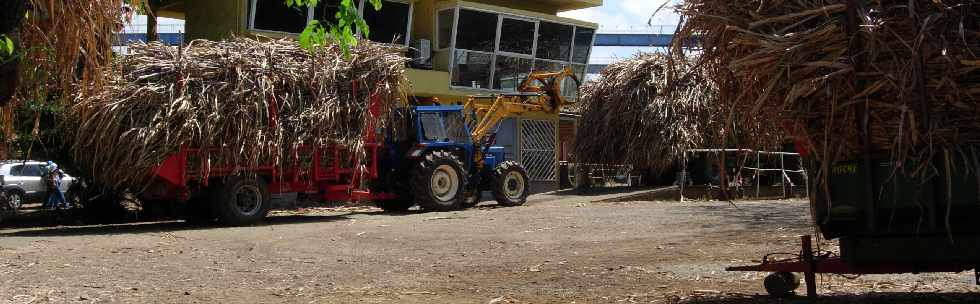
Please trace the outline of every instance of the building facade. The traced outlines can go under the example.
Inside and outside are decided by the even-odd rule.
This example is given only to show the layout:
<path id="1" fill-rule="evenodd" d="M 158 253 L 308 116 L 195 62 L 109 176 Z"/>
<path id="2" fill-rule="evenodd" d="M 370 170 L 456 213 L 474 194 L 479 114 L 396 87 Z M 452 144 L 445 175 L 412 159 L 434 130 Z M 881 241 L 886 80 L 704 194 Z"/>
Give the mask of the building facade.
<path id="1" fill-rule="evenodd" d="M 407 70 L 412 101 L 419 104 L 430 104 L 437 100 L 442 104 L 464 103 L 469 95 L 512 92 L 532 70 L 555 71 L 570 67 L 584 80 L 596 34 L 597 24 L 557 16 L 559 12 L 603 5 L 601 0 L 469 0 L 384 0 L 381 11 L 376 11 L 364 0 L 354 0 L 371 30 L 368 39 L 379 42 L 404 44 L 413 48 L 410 55 L 414 59 Z M 185 20 L 185 41 L 196 39 L 220 40 L 235 35 L 261 36 L 274 38 L 295 37 L 312 19 L 332 22 L 340 0 L 321 0 L 316 8 L 289 8 L 280 0 L 164 0 L 157 15 Z M 526 113 L 518 117 L 504 121 L 498 130 L 497 143 L 505 147 L 509 158 L 522 162 L 528 171 L 534 193 L 558 188 L 558 161 L 563 158 L 560 139 L 575 135 L 560 133 L 559 114 Z M 573 82 L 564 83 L 566 96 L 573 97 L 577 94 Z"/>

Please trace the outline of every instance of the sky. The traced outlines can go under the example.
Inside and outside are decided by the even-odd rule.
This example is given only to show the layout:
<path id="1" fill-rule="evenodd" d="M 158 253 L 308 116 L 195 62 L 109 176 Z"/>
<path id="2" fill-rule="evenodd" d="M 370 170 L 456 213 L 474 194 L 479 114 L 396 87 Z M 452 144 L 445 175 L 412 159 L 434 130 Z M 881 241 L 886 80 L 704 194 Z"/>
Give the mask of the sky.
<path id="1" fill-rule="evenodd" d="M 559 14 L 560 16 L 589 21 L 600 24 L 600 27 L 605 30 L 622 29 L 650 29 L 648 22 L 655 26 L 660 25 L 676 25 L 678 21 L 678 17 L 669 7 L 678 4 L 681 0 L 605 0 L 601 7 L 563 12 Z M 654 16 L 654 12 L 667 1 L 672 2 Z"/>
<path id="2" fill-rule="evenodd" d="M 599 32 L 619 32 L 668 33 L 672 32 L 679 21 L 679 16 L 670 8 L 682 2 L 679 0 L 605 0 L 601 7 L 570 11 L 559 13 L 560 16 L 594 22 L 600 25 Z M 630 57 L 639 52 L 659 51 L 655 48 L 621 47 L 594 47 L 590 60 L 590 64 L 608 64 L 618 60 Z M 660 11 L 653 15 L 662 4 L 670 2 Z"/>

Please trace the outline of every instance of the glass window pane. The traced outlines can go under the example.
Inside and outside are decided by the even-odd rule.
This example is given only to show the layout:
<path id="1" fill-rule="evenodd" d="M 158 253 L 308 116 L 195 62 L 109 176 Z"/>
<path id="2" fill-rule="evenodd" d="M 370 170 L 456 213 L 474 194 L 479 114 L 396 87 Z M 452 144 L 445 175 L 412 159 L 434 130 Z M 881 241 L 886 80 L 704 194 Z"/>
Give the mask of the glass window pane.
<path id="1" fill-rule="evenodd" d="M 304 6 L 300 7 L 299 6 L 287 7 L 282 0 L 255 0 L 254 24 L 254 29 L 294 33 L 301 33 L 307 24 L 307 16 L 308 8 Z"/>
<path id="2" fill-rule="evenodd" d="M 570 60 L 573 34 L 573 26 L 547 22 L 541 22 L 539 26 L 539 36 L 537 48 L 537 58 L 565 61 Z"/>
<path id="3" fill-rule="evenodd" d="M 517 91 L 518 88 L 527 77 L 532 69 L 532 60 L 528 59 L 502 56 L 497 56 L 496 69 L 494 75 L 494 89 L 509 91 Z"/>
<path id="4" fill-rule="evenodd" d="M 460 112 L 446 112 L 443 118 L 446 125 L 447 133 L 452 141 L 458 143 L 468 143 L 470 140 L 470 135 L 467 131 L 463 114 Z"/>
<path id="5" fill-rule="evenodd" d="M 445 140 L 449 138 L 445 128 L 442 123 L 439 113 L 431 112 L 427 113 L 421 113 L 419 116 L 422 127 L 425 140 Z"/>
<path id="6" fill-rule="evenodd" d="M 10 171 L 10 175 L 15 176 L 22 176 L 23 167 L 25 166 L 21 165 L 16 165 L 18 166 L 13 166 Z"/>
<path id="7" fill-rule="evenodd" d="M 563 81 L 562 86 L 562 95 L 567 99 L 573 101 L 577 98 L 579 89 L 574 80 L 570 76 Z M 584 81 L 584 77 L 586 69 L 586 65 L 579 65 L 575 64 L 571 66 L 573 72 L 578 78 L 580 82 Z"/>
<path id="8" fill-rule="evenodd" d="M 373 5 L 366 5 L 363 12 L 363 18 L 368 25 L 370 30 L 369 40 L 385 43 L 405 44 L 405 40 L 408 32 L 409 13 L 410 5 L 406 3 L 385 1 L 382 4 L 382 9 L 379 11 L 374 10 Z"/>
<path id="9" fill-rule="evenodd" d="M 451 45 L 452 32 L 455 12 L 452 8 L 448 10 L 444 10 L 439 12 L 438 21 L 438 37 L 439 41 L 438 44 L 439 48 L 449 48 Z"/>
<path id="10" fill-rule="evenodd" d="M 316 6 L 314 10 L 314 19 L 315 19 L 321 22 L 326 22 L 332 24 L 336 24 L 336 15 L 340 9 L 340 0 L 320 0 Z M 357 5 L 357 1 L 355 1 L 355 5 Z"/>
<path id="11" fill-rule="evenodd" d="M 534 70 L 537 72 L 558 72 L 562 71 L 565 65 L 559 62 L 546 61 L 542 60 L 536 60 Z"/>
<path id="12" fill-rule="evenodd" d="M 38 165 L 27 165 L 23 167 L 23 171 L 21 172 L 21 176 L 38 177 L 40 177 L 42 172 L 41 173 L 40 166 Z"/>
<path id="13" fill-rule="evenodd" d="M 497 21 L 497 15 L 490 13 L 474 11 L 462 9 L 460 12 L 456 41 L 456 48 L 489 52 L 493 52 L 495 48 Z"/>
<path id="14" fill-rule="evenodd" d="M 575 34 L 575 42 L 572 62 L 582 63 L 584 64 L 588 62 L 589 57 L 592 46 L 595 30 L 589 28 L 577 27 Z"/>
<path id="15" fill-rule="evenodd" d="M 455 54 L 454 59 L 452 78 L 452 85 L 455 86 L 475 88 L 489 88 L 489 83 L 490 79 L 492 55 L 465 51 L 463 50 L 457 50 Z"/>
<path id="16" fill-rule="evenodd" d="M 533 46 L 535 26 L 533 22 L 526 21 L 507 18 L 503 18 L 501 26 L 501 33 L 499 50 L 503 52 L 507 52 L 531 55 Z"/>

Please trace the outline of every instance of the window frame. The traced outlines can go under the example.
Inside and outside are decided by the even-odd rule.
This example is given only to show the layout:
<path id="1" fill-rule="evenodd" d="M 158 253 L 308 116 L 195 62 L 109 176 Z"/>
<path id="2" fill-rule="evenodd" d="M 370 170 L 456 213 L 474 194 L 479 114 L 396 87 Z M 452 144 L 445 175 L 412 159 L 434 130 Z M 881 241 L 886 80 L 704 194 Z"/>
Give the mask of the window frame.
<path id="1" fill-rule="evenodd" d="M 563 66 L 585 65 L 587 68 L 589 60 L 584 63 L 573 62 L 576 46 L 575 37 L 579 28 L 587 28 L 594 31 L 589 46 L 588 59 L 593 51 L 598 29 L 559 20 L 552 20 L 499 12 L 493 10 L 467 6 L 459 3 L 448 7 L 437 8 L 433 18 L 434 26 L 434 35 L 437 47 L 432 49 L 439 51 L 449 51 L 450 63 L 448 67 L 450 89 L 486 92 L 507 92 L 501 89 L 494 89 L 498 56 L 513 57 L 532 60 L 532 71 L 536 71 L 537 61 L 543 61 L 557 63 Z M 459 16 L 462 9 L 494 14 L 497 15 L 497 22 L 494 52 L 488 52 L 456 48 L 456 39 L 458 35 L 458 28 Z M 453 84 L 453 80 L 456 63 L 456 52 L 461 50 L 491 55 L 489 82 L 487 88 L 476 88 L 465 86 L 457 86 Z M 571 48 L 567 60 L 537 59 L 537 50 L 541 22 L 547 22 L 571 26 L 572 30 Z M 503 18 L 534 22 L 535 26 L 531 55 L 500 51 L 500 42 Z M 439 48 L 439 13 L 452 9 L 454 13 L 450 44 L 447 48 Z"/>
<path id="2" fill-rule="evenodd" d="M 272 30 L 260 29 L 255 28 L 254 24 L 255 20 L 256 8 L 258 0 L 244 0 L 249 2 L 249 10 L 246 22 L 246 29 L 251 32 L 260 33 L 267 33 L 286 36 L 293 35 L 298 35 L 302 33 L 285 32 Z M 397 2 L 407 4 L 409 5 L 408 16 L 406 27 L 405 46 L 410 46 L 411 42 L 415 4 L 414 1 L 408 0 L 381 0 L 384 2 Z M 306 24 L 309 24 L 315 17 L 315 12 L 313 11 L 314 7 L 307 7 L 306 18 Z M 362 19 L 364 16 L 365 0 L 355 0 L 358 4 L 358 14 Z M 362 36 L 360 29 L 356 29 L 355 34 L 356 36 L 363 39 L 369 39 Z"/>

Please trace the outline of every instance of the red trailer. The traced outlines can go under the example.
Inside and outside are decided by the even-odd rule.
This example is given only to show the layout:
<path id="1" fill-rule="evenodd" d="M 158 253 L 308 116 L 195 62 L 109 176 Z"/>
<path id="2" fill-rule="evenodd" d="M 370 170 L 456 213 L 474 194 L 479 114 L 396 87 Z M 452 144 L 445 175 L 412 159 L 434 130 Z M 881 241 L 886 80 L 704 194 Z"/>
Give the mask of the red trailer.
<path id="1" fill-rule="evenodd" d="M 212 164 L 208 156 L 218 149 L 205 150 L 186 146 L 166 159 L 152 171 L 153 178 L 150 187 L 141 195 L 145 201 L 171 201 L 188 202 L 189 216 L 215 218 L 224 223 L 235 225 L 252 223 L 265 217 L 269 210 L 273 194 L 302 193 L 315 195 L 325 201 L 361 201 L 394 199 L 395 195 L 388 193 L 373 193 L 365 186 L 379 176 L 379 152 L 382 147 L 375 126 L 380 115 L 381 97 L 375 94 L 372 98 L 362 146 L 365 154 L 357 158 L 348 148 L 334 144 L 323 146 L 301 146 L 290 151 L 288 166 L 266 163 L 244 168 L 238 167 L 234 164 Z M 273 125 L 277 124 L 274 103 L 269 103 L 274 106 L 270 111 Z"/>

